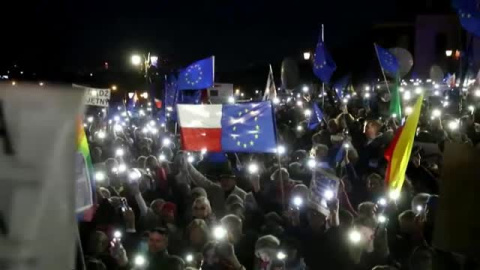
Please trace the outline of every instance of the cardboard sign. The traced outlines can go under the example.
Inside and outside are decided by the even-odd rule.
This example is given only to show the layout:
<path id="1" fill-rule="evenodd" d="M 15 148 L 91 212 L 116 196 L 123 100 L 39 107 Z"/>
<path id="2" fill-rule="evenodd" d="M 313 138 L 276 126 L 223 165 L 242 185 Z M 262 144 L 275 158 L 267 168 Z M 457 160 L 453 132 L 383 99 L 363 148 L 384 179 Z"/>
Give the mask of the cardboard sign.
<path id="1" fill-rule="evenodd" d="M 85 104 L 88 105 L 94 106 L 107 107 L 109 106 L 109 102 L 111 95 L 110 89 L 105 89 L 93 88 L 77 85 L 72 85 L 76 88 L 81 88 L 85 89 L 85 95 L 86 99 Z"/>

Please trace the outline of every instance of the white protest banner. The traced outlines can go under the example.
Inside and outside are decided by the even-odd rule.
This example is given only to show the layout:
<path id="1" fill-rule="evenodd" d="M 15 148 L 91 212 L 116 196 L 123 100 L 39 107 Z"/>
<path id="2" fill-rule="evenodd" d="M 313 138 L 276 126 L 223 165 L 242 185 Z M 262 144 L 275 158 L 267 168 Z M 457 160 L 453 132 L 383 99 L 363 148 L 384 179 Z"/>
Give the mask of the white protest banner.
<path id="1" fill-rule="evenodd" d="M 84 92 L 74 89 L 70 86 L 50 86 L 40 87 L 23 83 L 0 85 L 0 218 L 8 231 L 0 236 L 0 260 L 5 269 L 48 270 L 73 269 L 75 261 L 75 242 L 77 227 L 75 216 L 75 165 L 77 117 L 83 113 L 83 104 Z"/>
<path id="2" fill-rule="evenodd" d="M 86 96 L 85 104 L 88 105 L 94 106 L 107 107 L 109 106 L 109 102 L 111 95 L 110 89 L 91 88 L 89 87 L 73 84 L 73 87 L 77 88 L 81 88 L 85 90 L 85 98 Z"/>

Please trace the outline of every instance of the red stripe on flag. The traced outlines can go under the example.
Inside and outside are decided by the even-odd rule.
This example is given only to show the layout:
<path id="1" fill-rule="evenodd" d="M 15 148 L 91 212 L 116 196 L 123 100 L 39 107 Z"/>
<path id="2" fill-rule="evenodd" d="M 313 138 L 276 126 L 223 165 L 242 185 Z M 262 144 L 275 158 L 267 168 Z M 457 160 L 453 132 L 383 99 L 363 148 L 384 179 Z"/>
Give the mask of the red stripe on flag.
<path id="1" fill-rule="evenodd" d="M 388 147 L 385 151 L 384 156 L 385 158 L 388 162 L 388 164 L 385 176 L 385 183 L 389 183 L 391 176 L 390 178 L 391 161 L 395 148 L 401 135 L 403 130 L 403 126 L 398 128 L 396 133 L 394 137 L 390 143 Z"/>
<path id="2" fill-rule="evenodd" d="M 221 144 L 221 128 L 182 128 L 181 129 L 182 149 L 189 151 L 200 151 L 203 149 L 207 149 L 208 152 L 221 152 L 222 149 Z"/>

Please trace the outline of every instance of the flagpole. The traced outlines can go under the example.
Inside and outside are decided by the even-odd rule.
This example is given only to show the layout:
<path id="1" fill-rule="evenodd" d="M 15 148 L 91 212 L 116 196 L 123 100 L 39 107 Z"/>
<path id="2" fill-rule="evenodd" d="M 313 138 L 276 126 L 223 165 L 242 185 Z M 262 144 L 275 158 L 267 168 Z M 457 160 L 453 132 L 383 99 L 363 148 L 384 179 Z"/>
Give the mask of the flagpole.
<path id="1" fill-rule="evenodd" d="M 375 43 L 374 42 L 374 46 L 377 58 L 378 61 L 383 75 L 386 86 L 389 94 L 390 94 L 390 91 L 387 79 L 383 68 L 381 64 L 377 48 Z"/>
<path id="2" fill-rule="evenodd" d="M 322 80 L 322 108 L 325 109 L 324 100 L 325 102 L 325 84 Z M 321 27 L 322 31 L 321 29 L 321 37 L 323 43 L 324 41 L 324 24 L 322 24 Z"/>
<path id="3" fill-rule="evenodd" d="M 282 210 L 286 209 L 285 201 L 284 182 L 284 181 L 281 169 L 282 168 L 281 159 L 281 155 L 278 150 L 278 144 L 279 140 L 278 135 L 278 131 L 276 121 L 274 106 L 272 100 L 270 100 L 270 102 L 272 110 L 273 121 L 275 134 L 276 146 L 276 151 L 278 163 L 279 168 L 278 169 L 280 176 L 280 186 L 281 196 Z"/>

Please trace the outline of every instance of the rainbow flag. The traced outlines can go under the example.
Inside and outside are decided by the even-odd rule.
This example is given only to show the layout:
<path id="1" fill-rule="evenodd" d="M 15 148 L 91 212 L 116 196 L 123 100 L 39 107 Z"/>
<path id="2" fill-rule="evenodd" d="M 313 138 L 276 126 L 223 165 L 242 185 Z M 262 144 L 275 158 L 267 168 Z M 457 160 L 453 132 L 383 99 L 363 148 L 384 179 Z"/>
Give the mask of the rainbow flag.
<path id="1" fill-rule="evenodd" d="M 77 144 L 76 181 L 76 211 L 78 220 L 89 221 L 93 218 L 95 198 L 95 185 L 93 173 L 94 171 L 90 154 L 88 142 L 82 122 L 79 118 L 77 122 Z"/>
<path id="2" fill-rule="evenodd" d="M 391 193 L 393 191 L 399 194 L 405 180 L 405 174 L 409 161 L 414 142 L 414 140 L 423 102 L 423 93 L 417 100 L 412 113 L 407 119 L 404 126 L 399 128 L 392 141 L 386 150 L 384 155 L 388 163 L 387 172 L 386 170 L 385 180 Z"/>

